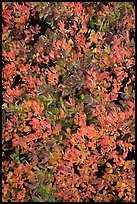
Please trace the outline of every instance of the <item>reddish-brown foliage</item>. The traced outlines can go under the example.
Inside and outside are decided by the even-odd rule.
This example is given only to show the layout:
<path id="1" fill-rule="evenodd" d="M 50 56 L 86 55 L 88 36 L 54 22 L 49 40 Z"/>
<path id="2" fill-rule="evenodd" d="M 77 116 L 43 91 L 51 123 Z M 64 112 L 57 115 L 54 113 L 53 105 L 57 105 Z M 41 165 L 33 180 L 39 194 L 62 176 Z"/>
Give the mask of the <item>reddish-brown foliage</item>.
<path id="1" fill-rule="evenodd" d="M 130 202 L 135 201 L 135 106 L 135 45 L 134 41 L 135 29 L 135 11 L 134 4 L 129 2 L 23 2 L 2 2 L 2 47 L 2 61 L 3 65 L 2 76 L 3 93 L 2 116 L 2 140 L 3 156 L 2 165 L 2 188 L 4 202 L 53 202 L 57 201 L 86 202 L 92 201 L 97 202 Z"/>

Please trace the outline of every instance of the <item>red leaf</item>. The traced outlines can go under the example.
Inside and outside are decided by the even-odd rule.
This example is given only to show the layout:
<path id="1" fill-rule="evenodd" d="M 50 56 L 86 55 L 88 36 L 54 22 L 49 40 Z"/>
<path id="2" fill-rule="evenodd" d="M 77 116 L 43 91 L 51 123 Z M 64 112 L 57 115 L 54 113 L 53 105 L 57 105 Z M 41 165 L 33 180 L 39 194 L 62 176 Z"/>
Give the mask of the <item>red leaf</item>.
<path id="1" fill-rule="evenodd" d="M 78 28 L 77 27 L 77 24 L 75 20 L 73 25 L 74 29 Z"/>
<path id="2" fill-rule="evenodd" d="M 69 97 L 69 99 L 70 103 L 69 104 L 66 100 L 66 106 L 71 108 L 72 106 L 72 109 L 75 105 L 75 100 Z"/>
<path id="3" fill-rule="evenodd" d="M 65 38 L 64 37 L 61 43 L 62 48 L 67 51 L 69 52 L 71 49 L 71 47 L 69 43 L 67 43 Z"/>
<path id="4" fill-rule="evenodd" d="M 11 17 L 12 10 L 5 10 L 2 12 L 2 16 L 5 21 L 6 22 L 10 25 L 14 25 L 14 23 L 10 21 Z"/>
<path id="5" fill-rule="evenodd" d="M 61 29 L 62 34 L 65 34 L 66 29 L 65 31 L 64 26 L 65 26 L 64 22 L 60 21 L 58 24 L 60 31 Z"/>
<path id="6" fill-rule="evenodd" d="M 33 119 L 29 122 L 31 126 L 32 124 L 34 128 L 38 127 L 36 126 L 39 125 L 39 120 L 36 118 L 31 118 Z"/>
<path id="7" fill-rule="evenodd" d="M 110 9 L 107 4 L 107 6 L 102 5 L 102 7 L 104 11 L 105 14 L 108 14 L 110 10 Z"/>
<path id="8" fill-rule="evenodd" d="M 104 78 L 108 78 L 108 73 L 107 72 L 103 72 L 104 73 L 101 73 L 100 77 L 102 81 Z"/>
<path id="9" fill-rule="evenodd" d="M 117 100 L 118 94 L 110 93 L 111 98 L 112 102 L 113 100 Z"/>
<path id="10" fill-rule="evenodd" d="M 95 11 L 91 6 L 90 6 L 88 10 L 90 13 L 90 15 L 93 15 Z"/>
<path id="11" fill-rule="evenodd" d="M 92 186 L 90 186 L 90 191 L 94 193 L 96 193 L 96 191 L 94 187 Z"/>
<path id="12" fill-rule="evenodd" d="M 132 101 L 127 101 L 128 106 L 133 109 L 135 108 L 135 103 L 131 102 Z"/>
<path id="13" fill-rule="evenodd" d="M 128 153 L 128 147 L 123 153 L 122 158 L 123 160 L 127 157 Z"/>
<path id="14" fill-rule="evenodd" d="M 81 13 L 83 9 L 82 3 L 81 2 L 77 2 L 75 5 L 74 12 L 78 17 Z"/>
<path id="15" fill-rule="evenodd" d="M 52 59 L 54 59 L 54 52 L 52 50 L 49 54 L 49 57 Z"/>
<path id="16" fill-rule="evenodd" d="M 103 101 L 106 102 L 110 101 L 110 94 L 102 94 L 103 98 Z"/>
<path id="17" fill-rule="evenodd" d="M 102 180 L 98 185 L 98 187 L 99 191 L 103 189 L 104 185 L 104 180 Z"/>

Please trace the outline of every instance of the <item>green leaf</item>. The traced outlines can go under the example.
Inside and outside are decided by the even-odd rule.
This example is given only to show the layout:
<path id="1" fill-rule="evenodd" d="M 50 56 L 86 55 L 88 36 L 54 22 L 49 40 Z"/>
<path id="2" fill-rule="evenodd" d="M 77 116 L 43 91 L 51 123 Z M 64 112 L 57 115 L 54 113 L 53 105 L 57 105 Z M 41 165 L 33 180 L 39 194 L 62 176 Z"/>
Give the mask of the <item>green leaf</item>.
<path id="1" fill-rule="evenodd" d="M 123 135 L 121 139 L 123 140 L 127 140 L 129 138 L 129 134 L 125 134 L 124 137 Z"/>
<path id="2" fill-rule="evenodd" d="M 33 202 L 42 202 L 42 199 L 39 197 L 33 196 L 32 198 Z"/>
<path id="3" fill-rule="evenodd" d="M 111 49 L 108 47 L 109 48 L 105 48 L 105 50 L 109 55 L 111 53 Z"/>
<path id="4" fill-rule="evenodd" d="M 61 106 L 66 113 L 68 113 L 68 111 L 67 110 L 61 97 L 60 96 L 60 100 Z"/>
<path id="5" fill-rule="evenodd" d="M 56 26 L 53 26 L 52 28 L 53 30 L 56 29 Z"/>
<path id="6" fill-rule="evenodd" d="M 11 154 L 10 156 L 13 160 L 16 156 L 15 152 L 14 154 Z"/>
<path id="7" fill-rule="evenodd" d="M 102 97 L 100 96 L 97 98 L 99 103 L 100 102 L 101 102 Z"/>
<path id="8" fill-rule="evenodd" d="M 40 13 L 39 16 L 40 19 L 42 19 L 44 15 L 44 13 Z"/>
<path id="9" fill-rule="evenodd" d="M 19 149 L 17 148 L 15 149 L 16 155 L 19 155 Z"/>
<path id="10" fill-rule="evenodd" d="M 91 20 L 89 23 L 90 28 L 91 27 L 94 27 L 94 22 Z"/>
<path id="11" fill-rule="evenodd" d="M 92 33 L 96 34 L 96 32 L 93 28 L 91 31 Z"/>
<path id="12" fill-rule="evenodd" d="M 84 100 L 85 97 L 83 93 L 81 96 L 82 101 L 83 100 Z"/>
<path id="13" fill-rule="evenodd" d="M 59 112 L 58 108 L 54 108 L 53 110 L 52 108 L 52 112 L 54 115 L 58 115 L 59 113 Z"/>
<path id="14" fill-rule="evenodd" d="M 106 25 L 103 25 L 102 27 L 102 31 L 106 31 Z"/>
<path id="15" fill-rule="evenodd" d="M 12 32 L 9 30 L 6 32 L 9 34 Z"/>
<path id="16" fill-rule="evenodd" d="M 40 167 L 38 168 L 44 169 L 46 168 L 42 165 L 37 165 Z"/>
<path id="17" fill-rule="evenodd" d="M 39 189 L 39 193 L 44 196 L 46 196 L 47 192 L 47 186 L 41 186 Z"/>
<path id="18" fill-rule="evenodd" d="M 2 46 L 2 50 L 8 51 L 7 50 L 7 49 L 5 45 L 3 43 Z"/>
<path id="19" fill-rule="evenodd" d="M 19 158 L 18 156 L 17 156 L 14 161 L 17 162 L 18 162 Z"/>
<path id="20" fill-rule="evenodd" d="M 25 159 L 25 157 L 21 157 L 20 160 L 21 161 Z"/>

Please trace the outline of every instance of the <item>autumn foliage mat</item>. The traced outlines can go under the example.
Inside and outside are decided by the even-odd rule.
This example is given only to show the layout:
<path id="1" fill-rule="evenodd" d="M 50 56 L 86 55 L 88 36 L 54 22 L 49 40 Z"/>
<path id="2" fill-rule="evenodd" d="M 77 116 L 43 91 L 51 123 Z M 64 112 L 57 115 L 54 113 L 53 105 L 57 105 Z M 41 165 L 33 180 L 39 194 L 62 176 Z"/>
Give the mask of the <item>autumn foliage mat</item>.
<path id="1" fill-rule="evenodd" d="M 7 2 L 2 2 L 2 84 L 3 90 L 2 115 L 2 202 L 63 202 L 67 201 L 84 202 L 135 202 L 135 44 L 134 40 L 135 34 L 135 5 L 131 2 Z"/>

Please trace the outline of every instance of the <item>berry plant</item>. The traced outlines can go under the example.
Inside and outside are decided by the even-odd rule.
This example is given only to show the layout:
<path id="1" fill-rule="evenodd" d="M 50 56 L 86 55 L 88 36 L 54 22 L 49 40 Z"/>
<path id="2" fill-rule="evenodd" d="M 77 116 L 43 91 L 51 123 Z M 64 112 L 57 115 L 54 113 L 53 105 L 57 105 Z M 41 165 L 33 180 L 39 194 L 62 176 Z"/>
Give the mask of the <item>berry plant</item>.
<path id="1" fill-rule="evenodd" d="M 2 2 L 2 9 L 2 124 L 2 202 L 9 202 L 122 202 L 135 202 L 135 39 L 135 5 L 131 2 Z"/>

